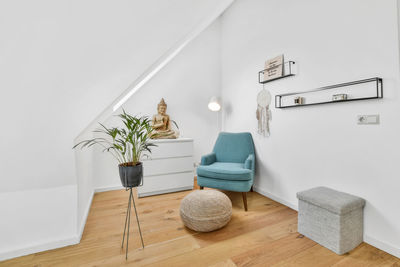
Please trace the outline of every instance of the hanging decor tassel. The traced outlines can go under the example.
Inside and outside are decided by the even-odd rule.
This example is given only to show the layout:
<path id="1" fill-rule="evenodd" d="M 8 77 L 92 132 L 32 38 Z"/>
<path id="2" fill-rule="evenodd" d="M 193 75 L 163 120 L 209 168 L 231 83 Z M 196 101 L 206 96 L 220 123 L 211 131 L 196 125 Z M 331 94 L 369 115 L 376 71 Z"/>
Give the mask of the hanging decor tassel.
<path id="1" fill-rule="evenodd" d="M 266 90 L 263 84 L 263 89 L 258 93 L 257 98 L 257 108 L 256 115 L 258 122 L 258 133 L 263 136 L 265 137 L 270 136 L 270 128 L 271 112 L 269 108 L 270 107 L 271 99 L 271 95 L 268 90 Z"/>

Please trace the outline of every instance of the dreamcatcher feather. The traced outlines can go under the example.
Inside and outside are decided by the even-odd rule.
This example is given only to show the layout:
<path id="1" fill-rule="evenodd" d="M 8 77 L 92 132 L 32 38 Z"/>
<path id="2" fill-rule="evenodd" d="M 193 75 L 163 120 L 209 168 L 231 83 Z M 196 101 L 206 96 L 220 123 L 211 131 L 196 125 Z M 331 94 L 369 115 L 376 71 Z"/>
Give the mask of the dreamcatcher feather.
<path id="1" fill-rule="evenodd" d="M 257 98 L 257 108 L 256 115 L 258 122 L 258 133 L 264 136 L 270 136 L 270 128 L 271 112 L 269 108 L 270 107 L 271 99 L 271 95 L 263 86 L 263 89 L 258 93 Z"/>

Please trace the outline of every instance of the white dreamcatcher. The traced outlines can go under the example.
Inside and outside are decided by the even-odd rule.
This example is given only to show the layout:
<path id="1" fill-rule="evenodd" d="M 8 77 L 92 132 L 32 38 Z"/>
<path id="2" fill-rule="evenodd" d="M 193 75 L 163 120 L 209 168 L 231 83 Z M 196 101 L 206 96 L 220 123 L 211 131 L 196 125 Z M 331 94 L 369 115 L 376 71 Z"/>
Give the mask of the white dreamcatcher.
<path id="1" fill-rule="evenodd" d="M 264 86 L 263 84 L 263 89 L 258 93 L 257 98 L 257 103 L 258 107 L 257 108 L 256 115 L 258 122 L 258 133 L 264 136 L 270 136 L 270 121 L 272 118 L 270 109 L 269 109 L 271 101 L 271 95 L 268 90 L 266 90 Z"/>

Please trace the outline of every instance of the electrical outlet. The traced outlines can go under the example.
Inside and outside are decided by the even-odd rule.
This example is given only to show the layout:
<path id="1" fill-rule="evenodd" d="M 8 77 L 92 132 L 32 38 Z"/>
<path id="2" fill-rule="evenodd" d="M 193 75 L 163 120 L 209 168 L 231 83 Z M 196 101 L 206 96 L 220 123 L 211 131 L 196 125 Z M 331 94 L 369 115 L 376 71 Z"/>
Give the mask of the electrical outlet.
<path id="1" fill-rule="evenodd" d="M 358 115 L 357 118 L 357 123 L 360 124 L 366 125 L 367 124 L 379 124 L 380 122 L 380 117 L 377 113 L 377 115 Z"/>

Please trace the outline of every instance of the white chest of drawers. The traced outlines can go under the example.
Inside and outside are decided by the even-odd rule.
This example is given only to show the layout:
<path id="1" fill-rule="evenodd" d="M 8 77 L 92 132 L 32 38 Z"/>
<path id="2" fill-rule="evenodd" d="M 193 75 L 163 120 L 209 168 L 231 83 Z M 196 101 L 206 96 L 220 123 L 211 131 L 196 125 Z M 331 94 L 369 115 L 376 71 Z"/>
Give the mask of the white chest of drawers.
<path id="1" fill-rule="evenodd" d="M 158 146 L 156 147 L 152 147 L 152 153 L 150 158 L 143 158 L 143 185 L 138 188 L 138 196 L 142 197 L 167 193 L 178 191 L 193 189 L 194 178 L 193 139 L 187 138 L 180 138 L 178 139 L 161 139 L 151 141 Z"/>

